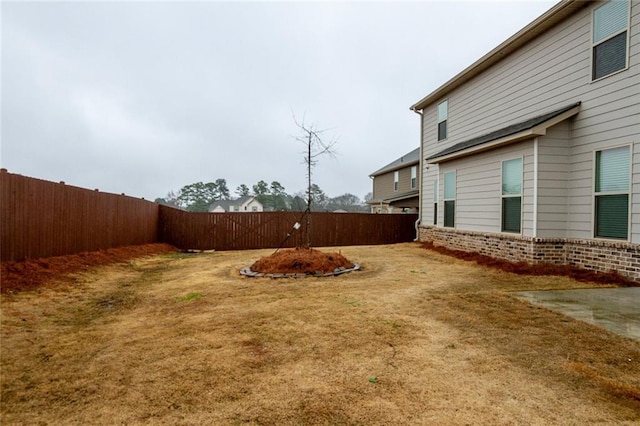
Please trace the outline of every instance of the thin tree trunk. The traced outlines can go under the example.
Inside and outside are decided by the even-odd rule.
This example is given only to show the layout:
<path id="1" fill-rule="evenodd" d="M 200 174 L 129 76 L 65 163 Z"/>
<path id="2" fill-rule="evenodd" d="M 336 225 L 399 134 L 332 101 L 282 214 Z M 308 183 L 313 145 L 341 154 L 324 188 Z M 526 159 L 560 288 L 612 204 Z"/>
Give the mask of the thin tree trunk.
<path id="1" fill-rule="evenodd" d="M 306 230 L 307 238 L 306 247 L 307 249 L 311 248 L 311 206 L 312 202 L 311 183 L 311 153 L 312 137 L 311 132 L 308 137 L 308 157 L 309 161 L 307 161 L 308 189 L 308 195 L 306 217 Z"/>

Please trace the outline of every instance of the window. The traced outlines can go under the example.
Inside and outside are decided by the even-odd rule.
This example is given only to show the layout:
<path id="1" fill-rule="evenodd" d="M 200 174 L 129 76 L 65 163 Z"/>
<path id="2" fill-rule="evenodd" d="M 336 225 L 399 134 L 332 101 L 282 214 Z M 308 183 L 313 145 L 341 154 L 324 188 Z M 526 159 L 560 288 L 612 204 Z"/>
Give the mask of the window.
<path id="1" fill-rule="evenodd" d="M 456 171 L 444 173 L 444 227 L 455 227 L 455 220 L 456 186 Z"/>
<path id="2" fill-rule="evenodd" d="M 433 224 L 437 226 L 437 217 L 438 211 L 437 213 L 438 203 L 438 181 L 437 177 L 434 181 L 434 186 L 433 190 L 434 194 L 433 199 L 433 204 L 434 208 L 433 215 Z"/>
<path id="3" fill-rule="evenodd" d="M 522 204 L 522 183 L 523 169 L 522 158 L 518 158 L 502 162 L 502 209 L 501 228 L 502 232 L 508 232 L 521 233 Z"/>
<path id="4" fill-rule="evenodd" d="M 443 140 L 447 138 L 447 130 L 448 108 L 448 101 L 444 101 L 438 105 L 438 141 Z"/>
<path id="5" fill-rule="evenodd" d="M 239 206 L 233 206 L 233 210 L 236 212 L 240 211 L 239 210 Z"/>
<path id="6" fill-rule="evenodd" d="M 256 206 L 252 206 L 252 210 L 253 212 L 257 212 L 258 211 L 258 207 Z"/>
<path id="7" fill-rule="evenodd" d="M 399 187 L 399 171 L 395 171 L 394 174 L 394 191 L 398 191 Z"/>
<path id="8" fill-rule="evenodd" d="M 607 3 L 595 9 L 593 13 L 592 24 L 593 43 L 592 52 L 592 81 L 601 78 L 626 68 L 627 66 L 629 11 L 629 4 L 628 0 L 612 0 Z"/>
<path id="9" fill-rule="evenodd" d="M 417 187 L 417 166 L 412 166 L 411 169 L 411 189 L 416 189 Z"/>
<path id="10" fill-rule="evenodd" d="M 595 213 L 595 237 L 622 239 L 628 240 L 629 211 L 630 166 L 630 146 L 614 148 L 595 152 L 595 197 L 594 201 Z"/>

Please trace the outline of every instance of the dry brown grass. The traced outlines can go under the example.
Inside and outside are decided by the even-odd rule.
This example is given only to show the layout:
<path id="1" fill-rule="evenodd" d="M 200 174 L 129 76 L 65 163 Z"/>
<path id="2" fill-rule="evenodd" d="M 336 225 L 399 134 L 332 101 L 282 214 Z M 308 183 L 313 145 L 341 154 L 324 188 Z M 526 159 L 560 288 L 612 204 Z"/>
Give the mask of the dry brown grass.
<path id="1" fill-rule="evenodd" d="M 638 424 L 640 420 L 640 343 L 510 297 L 509 291 L 594 287 L 565 277 L 513 275 L 425 250 L 415 243 L 388 246 L 339 248 L 345 256 L 365 269 L 337 277 L 274 280 L 241 277 L 238 271 L 271 251 L 226 252 L 162 255 L 87 271 L 76 277 L 76 283 L 2 295 L 1 424 L 544 424 Z"/>

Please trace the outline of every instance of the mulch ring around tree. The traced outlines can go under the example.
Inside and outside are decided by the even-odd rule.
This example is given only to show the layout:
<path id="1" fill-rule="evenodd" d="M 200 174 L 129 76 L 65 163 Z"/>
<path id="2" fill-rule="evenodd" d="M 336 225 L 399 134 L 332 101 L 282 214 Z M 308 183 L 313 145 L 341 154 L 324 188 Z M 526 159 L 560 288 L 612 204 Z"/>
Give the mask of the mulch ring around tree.
<path id="1" fill-rule="evenodd" d="M 241 269 L 240 274 L 249 277 L 288 278 L 319 277 L 333 276 L 360 269 L 361 265 L 352 263 L 340 253 L 333 252 L 327 253 L 311 248 L 297 248 L 295 249 L 279 250 L 272 254 L 261 258 L 252 265 Z"/>
<path id="2" fill-rule="evenodd" d="M 70 282 L 74 280 L 69 274 L 84 271 L 93 266 L 106 265 L 119 262 L 124 262 L 137 257 L 177 252 L 176 248 L 168 244 L 158 243 L 142 245 L 129 246 L 75 254 L 11 262 L 2 262 L 0 266 L 0 274 L 1 278 L 0 289 L 2 293 L 13 293 L 28 290 L 32 290 L 45 285 L 54 285 L 54 282 Z"/>

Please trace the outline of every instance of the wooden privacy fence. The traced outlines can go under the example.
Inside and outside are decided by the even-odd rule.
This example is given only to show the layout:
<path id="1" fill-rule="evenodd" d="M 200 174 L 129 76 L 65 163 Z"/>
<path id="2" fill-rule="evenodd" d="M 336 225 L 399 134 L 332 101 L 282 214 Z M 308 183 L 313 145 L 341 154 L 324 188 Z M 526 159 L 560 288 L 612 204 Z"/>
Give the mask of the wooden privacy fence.
<path id="1" fill-rule="evenodd" d="M 160 205 L 160 227 L 159 236 L 162 241 L 183 248 L 202 250 L 214 249 L 219 250 L 233 250 L 303 246 L 305 242 L 306 222 L 301 212 L 209 213 L 192 213 Z M 313 247 L 386 244 L 411 241 L 416 237 L 415 224 L 418 215 L 413 214 L 391 215 L 378 215 L 362 213 L 343 213 L 315 212 L 311 215 L 311 243 Z M 301 224 L 300 229 L 295 230 L 293 225 L 297 222 Z"/>
<path id="2" fill-rule="evenodd" d="M 0 176 L 0 258 L 3 262 L 71 254 L 130 245 L 165 242 L 182 249 L 198 249 L 235 250 L 302 246 L 306 223 L 301 212 L 201 213 L 188 212 L 132 197 L 101 192 L 9 173 L 2 168 Z M 312 214 L 311 241 L 313 247 L 386 244 L 412 241 L 416 234 L 414 226 L 418 215 L 379 215 L 359 213 L 314 213 Z M 303 226 L 295 231 L 293 226 L 297 221 Z"/>
<path id="3" fill-rule="evenodd" d="M 2 261 L 17 260 L 64 255 L 130 245 L 137 245 L 157 242 L 158 220 L 158 204 L 132 197 L 101 192 L 9 173 L 3 169 L 0 173 L 0 253 Z"/>

